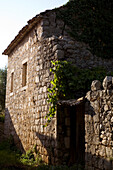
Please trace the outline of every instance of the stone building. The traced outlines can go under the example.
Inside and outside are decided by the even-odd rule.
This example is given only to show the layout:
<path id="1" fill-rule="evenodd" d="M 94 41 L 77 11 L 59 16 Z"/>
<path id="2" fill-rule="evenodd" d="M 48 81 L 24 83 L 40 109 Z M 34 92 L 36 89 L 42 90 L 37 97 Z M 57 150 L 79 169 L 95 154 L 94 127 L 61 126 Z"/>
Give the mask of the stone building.
<path id="1" fill-rule="evenodd" d="M 66 60 L 74 63 L 81 68 L 90 68 L 98 66 L 104 66 L 109 70 L 113 70 L 113 60 L 107 59 L 102 59 L 92 55 L 88 49 L 88 45 L 78 42 L 70 37 L 67 32 L 69 29 L 62 20 L 58 19 L 56 15 L 57 11 L 56 9 L 41 13 L 30 20 L 26 26 L 22 28 L 18 34 L 3 53 L 8 56 L 7 82 L 6 99 L 5 136 L 13 135 L 16 145 L 25 151 L 32 147 L 36 144 L 43 160 L 48 163 L 57 164 L 61 164 L 65 163 L 69 164 L 74 163 L 80 160 L 84 161 L 85 157 L 88 167 L 93 166 L 91 162 L 95 162 L 100 165 L 99 160 L 101 164 L 107 159 L 112 157 L 113 139 L 112 135 L 113 129 L 108 129 L 111 128 L 112 122 L 111 122 L 109 127 L 102 122 L 108 122 L 113 121 L 111 117 L 113 112 L 111 103 L 112 103 L 111 91 L 102 91 L 99 89 L 92 89 L 92 92 L 88 93 L 88 100 L 85 104 L 83 99 L 78 100 L 62 101 L 58 103 L 57 114 L 52 120 L 50 124 L 46 127 L 42 126 L 46 123 L 45 117 L 49 110 L 49 104 L 47 103 L 48 93 L 47 88 L 51 86 L 50 83 L 53 77 L 49 69 L 52 67 L 51 60 Z M 97 110 L 100 105 L 100 100 L 103 96 L 101 112 Z M 107 128 L 109 134 L 106 137 L 107 131 L 102 130 L 102 127 Z M 106 118 L 101 116 L 101 113 L 109 115 Z M 108 161 L 109 166 L 111 169 L 111 162 Z M 109 103 L 110 107 L 108 106 L 107 103 Z M 94 111 L 92 113 L 92 107 Z M 86 151 L 86 157 L 84 156 Z"/>

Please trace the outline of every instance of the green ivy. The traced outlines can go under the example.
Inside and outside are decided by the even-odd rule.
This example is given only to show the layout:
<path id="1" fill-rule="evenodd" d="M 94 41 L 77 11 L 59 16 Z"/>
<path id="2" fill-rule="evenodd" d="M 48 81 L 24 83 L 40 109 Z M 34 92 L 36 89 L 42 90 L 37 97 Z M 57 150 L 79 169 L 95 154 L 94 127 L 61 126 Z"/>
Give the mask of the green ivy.
<path id="1" fill-rule="evenodd" d="M 71 36 L 75 38 L 76 40 L 84 42 L 88 44 L 89 44 L 92 53 L 95 54 L 100 57 L 107 58 L 112 58 L 113 56 L 113 1 L 111 0 L 70 0 L 63 8 L 59 8 L 59 10 L 57 10 L 57 17 L 63 20 L 66 26 L 67 24 L 71 29 L 71 31 L 67 30 L 67 32 L 69 32 Z"/>
<path id="2" fill-rule="evenodd" d="M 48 102 L 50 103 L 49 112 L 46 117 L 48 118 L 48 121 L 49 123 L 56 113 L 57 102 L 58 100 L 75 99 L 85 95 L 88 90 L 90 90 L 91 82 L 96 79 L 102 81 L 107 74 L 108 74 L 107 72 L 104 68 L 100 67 L 98 67 L 90 69 L 82 69 L 78 68 L 74 65 L 71 65 L 73 64 L 66 61 L 56 61 L 54 62 L 52 61 L 53 66 L 54 67 L 49 70 L 54 74 L 54 79 L 51 81 L 52 87 L 48 89 L 49 94 L 48 95 Z M 113 73 L 108 73 L 111 75 L 113 75 Z"/>

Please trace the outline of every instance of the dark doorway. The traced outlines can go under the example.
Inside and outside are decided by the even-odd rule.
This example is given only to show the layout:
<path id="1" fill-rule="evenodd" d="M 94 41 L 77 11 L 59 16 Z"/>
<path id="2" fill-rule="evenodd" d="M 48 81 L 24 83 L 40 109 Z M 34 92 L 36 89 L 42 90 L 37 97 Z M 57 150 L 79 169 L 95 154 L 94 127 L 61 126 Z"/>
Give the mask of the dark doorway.
<path id="1" fill-rule="evenodd" d="M 85 130 L 84 113 L 84 103 L 80 103 L 79 105 L 74 106 L 70 106 L 70 134 L 71 132 L 70 141 L 70 164 L 74 164 L 75 163 L 80 164 L 78 163 L 83 164 L 84 164 L 85 158 Z"/>

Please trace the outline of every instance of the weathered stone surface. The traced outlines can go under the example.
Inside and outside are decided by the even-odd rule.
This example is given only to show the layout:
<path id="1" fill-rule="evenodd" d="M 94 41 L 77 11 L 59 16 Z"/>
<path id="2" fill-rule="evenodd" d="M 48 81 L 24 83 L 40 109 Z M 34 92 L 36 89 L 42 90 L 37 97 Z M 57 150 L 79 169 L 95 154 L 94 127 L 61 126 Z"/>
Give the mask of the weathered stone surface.
<path id="1" fill-rule="evenodd" d="M 111 89 L 112 87 L 112 77 L 110 76 L 106 76 L 104 80 L 103 81 L 103 86 L 105 90 L 107 89 Z"/>
<path id="2" fill-rule="evenodd" d="M 108 158 L 112 158 L 113 156 L 113 152 L 112 148 L 108 147 L 106 147 L 106 154 Z"/>
<path id="3" fill-rule="evenodd" d="M 97 169 L 98 168 L 102 170 L 104 169 L 109 170 L 113 169 L 112 164 L 112 160 L 110 163 L 109 159 L 113 157 L 113 141 L 112 134 L 113 130 L 111 127 L 113 123 L 113 114 L 112 116 L 113 110 L 113 106 L 110 104 L 113 102 L 112 93 L 110 89 L 112 86 L 112 77 L 106 77 L 103 82 L 103 85 L 105 90 L 101 90 L 100 88 L 96 88 L 95 85 L 97 81 L 93 81 L 92 85 L 91 86 L 91 91 L 88 92 L 86 96 L 86 97 L 88 100 L 85 105 L 85 114 L 86 112 L 85 119 L 85 135 L 86 147 L 86 152 L 88 152 L 92 153 L 92 155 L 97 156 L 97 159 L 93 159 L 94 162 L 93 163 L 91 159 L 91 163 L 90 166 Z M 86 161 L 86 165 L 89 165 L 89 161 L 87 157 Z M 98 167 L 97 165 L 97 161 L 98 159 Z M 95 130 L 90 130 L 93 129 Z M 109 94 L 108 92 L 109 90 Z M 92 121 L 93 119 L 93 123 Z M 90 129 L 89 127 L 90 125 Z"/>
<path id="4" fill-rule="evenodd" d="M 102 89 L 101 88 L 101 82 L 97 80 L 94 80 L 91 85 L 91 90 L 93 91 Z"/>
<path id="5" fill-rule="evenodd" d="M 55 55 L 58 59 L 63 59 L 64 57 L 64 51 L 62 50 L 56 50 Z"/>

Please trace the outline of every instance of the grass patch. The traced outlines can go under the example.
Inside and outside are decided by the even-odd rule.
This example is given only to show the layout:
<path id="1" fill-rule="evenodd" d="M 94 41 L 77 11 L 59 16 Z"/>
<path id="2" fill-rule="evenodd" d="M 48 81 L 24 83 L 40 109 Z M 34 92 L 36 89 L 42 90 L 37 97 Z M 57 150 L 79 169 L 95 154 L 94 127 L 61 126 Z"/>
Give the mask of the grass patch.
<path id="1" fill-rule="evenodd" d="M 12 167 L 11 169 L 15 168 L 13 167 L 17 167 L 21 165 L 22 165 L 19 160 L 20 155 L 20 151 L 18 151 L 13 142 L 12 138 L 8 138 L 10 139 L 4 141 L 0 143 L 0 169 L 4 169 L 4 168 L 6 169 Z"/>
<path id="2" fill-rule="evenodd" d="M 0 150 L 0 167 L 4 166 L 5 164 L 6 168 L 8 166 L 14 166 L 18 164 L 19 162 L 17 155 L 17 154 L 11 151 L 7 150 Z"/>

